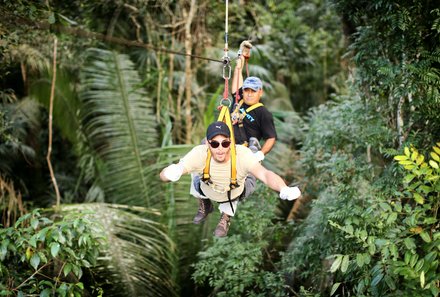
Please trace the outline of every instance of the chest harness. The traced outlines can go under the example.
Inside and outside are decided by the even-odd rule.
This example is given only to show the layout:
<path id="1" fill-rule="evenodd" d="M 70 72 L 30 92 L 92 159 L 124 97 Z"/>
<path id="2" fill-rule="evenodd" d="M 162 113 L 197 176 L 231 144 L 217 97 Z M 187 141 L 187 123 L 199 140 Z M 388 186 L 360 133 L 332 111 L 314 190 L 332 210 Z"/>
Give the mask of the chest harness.
<path id="1" fill-rule="evenodd" d="M 245 110 L 241 109 L 242 104 L 243 106 L 244 101 L 242 98 L 235 106 L 234 110 L 231 115 L 232 123 L 232 124 L 237 126 L 238 127 L 237 132 L 239 139 L 244 140 L 243 145 L 248 146 L 248 137 L 247 137 L 243 122 L 244 118 L 246 117 L 248 113 L 257 108 L 264 106 L 261 102 L 258 103 L 250 106 Z"/>

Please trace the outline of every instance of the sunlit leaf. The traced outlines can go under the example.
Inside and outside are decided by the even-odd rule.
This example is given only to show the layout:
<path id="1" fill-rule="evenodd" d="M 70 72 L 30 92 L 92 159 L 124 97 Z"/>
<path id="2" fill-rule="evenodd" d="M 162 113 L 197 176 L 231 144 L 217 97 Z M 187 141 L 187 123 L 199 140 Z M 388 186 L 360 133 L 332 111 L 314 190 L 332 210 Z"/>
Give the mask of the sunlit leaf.
<path id="1" fill-rule="evenodd" d="M 425 159 L 424 155 L 419 155 L 416 160 L 416 164 L 419 165 L 423 163 L 424 161 L 424 157 Z"/>
<path id="2" fill-rule="evenodd" d="M 419 154 L 415 149 L 411 156 L 411 160 L 415 161 L 419 155 Z"/>
<path id="3" fill-rule="evenodd" d="M 438 162 L 440 162 L 440 158 L 438 154 L 434 152 L 431 152 L 430 154 L 433 159 Z"/>
<path id="4" fill-rule="evenodd" d="M 405 176 L 403 180 L 404 183 L 409 183 L 414 179 L 415 175 L 413 174 L 409 174 Z"/>
<path id="5" fill-rule="evenodd" d="M 331 289 L 330 296 L 331 296 L 336 292 L 339 287 L 341 283 L 339 282 L 335 283 L 334 283 Z"/>
<path id="6" fill-rule="evenodd" d="M 435 169 L 439 169 L 439 167 L 438 163 L 433 160 L 430 160 L 429 163 L 430 166 Z"/>
<path id="7" fill-rule="evenodd" d="M 423 270 L 420 275 L 420 282 L 421 288 L 424 288 L 425 284 L 425 273 Z"/>
<path id="8" fill-rule="evenodd" d="M 410 151 L 408 147 L 405 147 L 404 149 L 404 153 L 409 159 L 410 155 Z"/>
<path id="9" fill-rule="evenodd" d="M 398 155 L 393 158 L 398 161 L 408 160 L 408 157 L 403 155 Z"/>
<path id="10" fill-rule="evenodd" d="M 341 267 L 341 272 L 345 273 L 347 271 L 349 264 L 349 255 L 344 255 L 342 260 Z"/>
<path id="11" fill-rule="evenodd" d="M 338 270 L 342 262 L 343 257 L 342 255 L 338 255 L 332 265 L 330 269 L 330 272 L 334 273 L 335 272 Z"/>
<path id="12" fill-rule="evenodd" d="M 415 201 L 420 204 L 424 204 L 424 198 L 418 193 L 413 193 L 413 196 Z"/>

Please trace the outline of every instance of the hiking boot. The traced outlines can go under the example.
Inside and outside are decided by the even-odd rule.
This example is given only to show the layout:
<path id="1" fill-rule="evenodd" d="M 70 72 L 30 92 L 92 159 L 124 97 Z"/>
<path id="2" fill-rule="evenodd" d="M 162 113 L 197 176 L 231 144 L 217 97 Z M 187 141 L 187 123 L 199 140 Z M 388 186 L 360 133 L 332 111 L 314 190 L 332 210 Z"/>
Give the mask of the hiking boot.
<path id="1" fill-rule="evenodd" d="M 193 220 L 194 225 L 195 224 L 198 224 L 204 221 L 210 212 L 211 213 L 214 209 L 214 208 L 210 200 L 208 199 L 199 199 L 199 206 L 198 211 Z"/>
<path id="2" fill-rule="evenodd" d="M 222 213 L 220 220 L 214 232 L 214 236 L 219 237 L 223 237 L 227 236 L 230 224 L 230 216 L 224 213 Z"/>
<path id="3" fill-rule="evenodd" d="M 252 152 L 255 153 L 260 150 L 261 150 L 261 146 L 257 138 L 253 137 L 250 137 L 249 140 L 249 150 L 250 148 Z"/>

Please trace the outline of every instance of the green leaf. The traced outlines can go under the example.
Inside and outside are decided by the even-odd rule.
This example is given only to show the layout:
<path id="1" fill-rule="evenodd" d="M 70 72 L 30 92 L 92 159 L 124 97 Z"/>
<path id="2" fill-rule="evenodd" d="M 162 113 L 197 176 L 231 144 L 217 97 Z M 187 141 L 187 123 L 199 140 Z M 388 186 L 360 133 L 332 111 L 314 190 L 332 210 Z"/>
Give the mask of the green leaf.
<path id="1" fill-rule="evenodd" d="M 60 248 L 60 244 L 57 242 L 55 242 L 51 244 L 51 253 L 52 257 L 56 258 L 59 252 Z"/>
<path id="2" fill-rule="evenodd" d="M 408 251 L 406 252 L 405 253 L 404 257 L 404 261 L 406 264 L 410 264 L 409 263 L 411 259 L 412 253 Z"/>
<path id="3" fill-rule="evenodd" d="M 410 155 L 410 151 L 408 147 L 405 147 L 404 149 L 404 153 L 409 159 Z"/>
<path id="4" fill-rule="evenodd" d="M 37 253 L 34 253 L 31 258 L 30 261 L 31 266 L 36 270 L 37 270 L 40 262 L 40 258 Z"/>
<path id="5" fill-rule="evenodd" d="M 428 243 L 431 242 L 431 239 L 429 234 L 425 231 L 424 231 L 420 233 L 420 235 L 424 241 Z"/>
<path id="6" fill-rule="evenodd" d="M 51 290 L 47 288 L 45 289 L 40 293 L 40 297 L 47 297 L 51 296 Z"/>
<path id="7" fill-rule="evenodd" d="M 439 167 L 438 163 L 433 160 L 430 160 L 429 163 L 430 166 L 435 169 L 439 169 Z"/>
<path id="8" fill-rule="evenodd" d="M 341 284 L 340 282 L 336 282 L 338 283 L 334 283 L 331 289 L 330 296 L 332 296 L 337 290 Z"/>
<path id="9" fill-rule="evenodd" d="M 423 270 L 420 275 L 420 282 L 421 288 L 424 288 L 425 284 L 425 273 Z"/>
<path id="10" fill-rule="evenodd" d="M 419 155 L 416 161 L 416 164 L 419 165 L 423 163 L 424 161 L 424 156 L 423 155 Z"/>
<path id="11" fill-rule="evenodd" d="M 435 146 L 433 146 L 433 149 L 435 152 L 436 153 L 439 155 L 440 155 L 440 148 Z"/>
<path id="12" fill-rule="evenodd" d="M 388 216 L 387 223 L 388 224 L 390 224 L 396 221 L 397 217 L 397 213 L 394 212 L 392 213 Z"/>
<path id="13" fill-rule="evenodd" d="M 415 175 L 413 174 L 409 174 L 405 176 L 403 180 L 404 183 L 409 183 L 414 179 Z"/>
<path id="14" fill-rule="evenodd" d="M 330 269 L 330 272 L 334 273 L 335 272 L 338 270 L 342 262 L 343 257 L 342 255 L 338 255 L 332 265 Z"/>
<path id="15" fill-rule="evenodd" d="M 38 228 L 39 220 L 35 218 L 34 217 L 31 221 L 31 223 L 30 223 L 32 228 L 35 230 Z"/>
<path id="16" fill-rule="evenodd" d="M 364 253 L 363 256 L 364 259 L 363 262 L 368 265 L 369 263 L 370 265 L 371 257 L 368 253 Z"/>
<path id="17" fill-rule="evenodd" d="M 407 170 L 412 170 L 417 167 L 414 165 L 406 165 L 403 167 Z"/>
<path id="18" fill-rule="evenodd" d="M 371 283 L 372 286 L 374 287 L 382 280 L 383 276 L 383 275 L 384 274 L 380 273 L 374 277 Z"/>
<path id="19" fill-rule="evenodd" d="M 342 260 L 341 267 L 341 272 L 345 273 L 347 271 L 349 264 L 349 255 L 345 255 Z"/>
<path id="20" fill-rule="evenodd" d="M 403 155 L 398 155 L 394 157 L 395 160 L 400 161 L 408 160 L 408 157 Z"/>
<path id="21" fill-rule="evenodd" d="M 359 268 L 360 266 L 360 268 L 363 267 L 364 263 L 364 258 L 362 254 L 357 254 L 356 257 L 356 262 Z"/>
<path id="22" fill-rule="evenodd" d="M 413 238 L 408 238 L 408 237 L 404 239 L 404 243 L 407 248 L 407 249 L 412 250 L 414 250 L 416 247 L 415 243 Z"/>
<path id="23" fill-rule="evenodd" d="M 419 153 L 415 150 L 414 150 L 411 156 L 411 160 L 415 161 L 419 155 Z"/>
<path id="24" fill-rule="evenodd" d="M 75 285 L 83 290 L 84 290 L 84 284 L 81 282 L 76 283 Z"/>
<path id="25" fill-rule="evenodd" d="M 418 193 L 413 193 L 413 196 L 415 201 L 420 204 L 424 204 L 424 198 Z"/>
<path id="26" fill-rule="evenodd" d="M 64 266 L 63 271 L 65 277 L 71 272 L 72 268 L 72 264 L 68 263 Z"/>
<path id="27" fill-rule="evenodd" d="M 397 162 L 402 165 L 412 165 L 415 163 L 412 161 L 405 160 Z"/>
<path id="28" fill-rule="evenodd" d="M 430 154 L 432 158 L 433 160 L 434 158 L 434 161 L 440 162 L 440 158 L 438 154 L 434 152 L 431 152 Z"/>
<path id="29" fill-rule="evenodd" d="M 396 202 L 394 205 L 395 211 L 397 212 L 401 212 L 402 210 L 402 204 L 400 202 Z"/>
<path id="30" fill-rule="evenodd" d="M 396 285 L 394 281 L 391 277 L 387 275 L 387 276 L 384 277 L 384 279 L 389 288 L 394 291 L 396 289 Z"/>
<path id="31" fill-rule="evenodd" d="M 420 259 L 415 266 L 414 269 L 416 272 L 420 271 L 421 267 L 422 268 L 424 264 L 424 259 Z"/>
<path id="32" fill-rule="evenodd" d="M 378 204 L 380 205 L 380 206 L 383 210 L 389 212 L 387 211 L 391 212 L 392 210 L 391 206 L 387 203 L 383 202 L 382 202 Z"/>

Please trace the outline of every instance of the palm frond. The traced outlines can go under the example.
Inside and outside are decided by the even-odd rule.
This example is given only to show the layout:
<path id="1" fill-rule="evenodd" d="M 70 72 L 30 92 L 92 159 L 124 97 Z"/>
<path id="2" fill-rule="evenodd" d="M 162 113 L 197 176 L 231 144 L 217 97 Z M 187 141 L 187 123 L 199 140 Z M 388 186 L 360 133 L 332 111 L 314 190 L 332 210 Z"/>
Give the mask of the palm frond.
<path id="1" fill-rule="evenodd" d="M 101 249 L 101 255 L 98 259 L 97 266 L 91 269 L 96 281 L 102 286 L 105 296 L 149 296 L 153 297 L 168 296 L 177 296 L 177 289 L 173 274 L 175 259 L 175 245 L 167 235 L 163 226 L 156 221 L 160 215 L 159 211 L 140 207 L 134 207 L 112 204 L 99 203 L 85 204 L 75 205 L 63 205 L 63 211 L 91 211 L 91 218 L 99 223 L 102 227 L 107 244 Z"/>
<path id="2" fill-rule="evenodd" d="M 152 101 L 141 87 L 142 83 L 133 65 L 128 56 L 100 49 L 90 49 L 87 54 L 87 64 L 81 74 L 82 89 L 80 93 L 80 98 L 83 105 L 80 114 L 84 127 L 84 132 L 90 143 L 104 163 L 103 186 L 107 201 L 139 205 L 154 205 L 156 201 L 151 201 L 152 194 L 150 185 L 152 180 L 157 180 L 156 173 L 152 167 L 158 141 Z"/>

